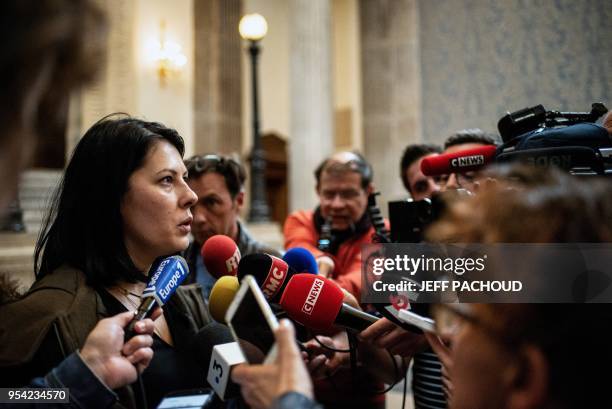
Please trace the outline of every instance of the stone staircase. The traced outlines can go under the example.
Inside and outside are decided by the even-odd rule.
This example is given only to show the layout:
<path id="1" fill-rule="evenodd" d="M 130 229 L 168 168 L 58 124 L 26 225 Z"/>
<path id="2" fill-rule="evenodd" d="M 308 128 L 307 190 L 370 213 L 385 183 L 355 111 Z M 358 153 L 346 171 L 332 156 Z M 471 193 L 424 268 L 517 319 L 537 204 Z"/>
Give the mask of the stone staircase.
<path id="1" fill-rule="evenodd" d="M 62 175 L 62 170 L 36 170 L 25 171 L 22 177 L 19 190 L 20 207 L 23 211 L 23 217 L 26 231 L 22 233 L 0 232 L 0 272 L 8 273 L 19 280 L 24 287 L 29 286 L 34 279 L 33 268 L 33 262 L 34 246 L 53 193 Z"/>
<path id="2" fill-rule="evenodd" d="M 38 234 L 42 224 L 43 218 L 45 217 L 53 195 L 62 175 L 63 170 L 29 170 L 23 174 L 20 185 L 19 191 L 19 195 L 21 207 L 24 213 L 24 221 L 26 228 L 26 232 Z"/>

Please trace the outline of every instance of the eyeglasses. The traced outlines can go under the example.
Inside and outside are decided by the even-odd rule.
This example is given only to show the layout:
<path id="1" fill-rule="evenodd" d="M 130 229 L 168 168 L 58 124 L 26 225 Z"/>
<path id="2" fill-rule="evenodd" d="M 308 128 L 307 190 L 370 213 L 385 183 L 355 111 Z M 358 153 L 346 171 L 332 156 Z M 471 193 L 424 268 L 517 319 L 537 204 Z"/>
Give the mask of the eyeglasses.
<path id="1" fill-rule="evenodd" d="M 471 172 L 459 173 L 452 173 L 455 175 L 457 186 L 460 188 L 471 188 L 473 184 L 476 180 L 477 176 L 476 172 L 470 171 Z M 442 186 L 447 184 L 451 174 L 447 174 L 438 177 L 435 182 Z"/>
<path id="2" fill-rule="evenodd" d="M 471 304 L 436 304 L 432 306 L 432 315 L 434 319 L 436 327 L 436 333 L 444 338 L 450 338 L 460 333 L 468 325 L 473 325 L 485 331 L 485 332 L 503 343 L 512 345 L 517 340 L 509 334 L 511 333 L 502 333 L 500 329 L 496 328 L 491 324 L 476 315 Z"/>
<path id="3" fill-rule="evenodd" d="M 194 156 L 185 161 L 185 164 L 189 173 L 193 173 L 196 175 L 213 170 L 217 171 L 220 173 L 224 173 L 228 166 L 232 167 L 239 168 L 240 164 L 234 159 L 212 154 Z"/>

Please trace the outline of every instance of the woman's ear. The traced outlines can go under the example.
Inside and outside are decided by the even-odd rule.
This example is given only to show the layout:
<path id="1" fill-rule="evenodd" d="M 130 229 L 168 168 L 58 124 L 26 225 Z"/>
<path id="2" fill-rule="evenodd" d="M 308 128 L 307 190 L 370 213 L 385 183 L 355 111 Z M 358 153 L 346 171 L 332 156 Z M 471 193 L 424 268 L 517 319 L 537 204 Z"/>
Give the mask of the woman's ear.
<path id="1" fill-rule="evenodd" d="M 550 369 L 544 353 L 536 346 L 529 345 L 523 347 L 518 356 L 518 362 L 513 366 L 513 370 L 509 371 L 508 388 L 508 408 L 515 409 L 531 409 L 540 408 L 544 406 L 547 400 L 549 389 Z"/>

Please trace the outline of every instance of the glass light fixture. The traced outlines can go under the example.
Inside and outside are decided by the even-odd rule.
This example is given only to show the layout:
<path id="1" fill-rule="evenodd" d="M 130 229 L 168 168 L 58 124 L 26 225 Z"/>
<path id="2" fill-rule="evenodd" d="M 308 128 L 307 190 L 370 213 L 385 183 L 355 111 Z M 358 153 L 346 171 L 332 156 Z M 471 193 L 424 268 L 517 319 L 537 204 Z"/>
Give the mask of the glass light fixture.
<path id="1" fill-rule="evenodd" d="M 251 14 L 247 14 L 242 17 L 239 24 L 239 31 L 242 38 L 247 40 L 254 41 L 258 41 L 265 37 L 268 29 L 267 23 L 264 17 L 256 13 Z"/>

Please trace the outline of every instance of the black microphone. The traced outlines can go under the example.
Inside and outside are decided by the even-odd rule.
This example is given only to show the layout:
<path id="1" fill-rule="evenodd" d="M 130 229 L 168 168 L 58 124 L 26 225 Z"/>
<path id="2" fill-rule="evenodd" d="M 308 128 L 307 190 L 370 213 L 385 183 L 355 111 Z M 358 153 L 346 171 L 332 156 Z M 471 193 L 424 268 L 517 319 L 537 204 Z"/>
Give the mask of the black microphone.
<path id="1" fill-rule="evenodd" d="M 200 366 L 207 369 L 207 380 L 209 384 L 215 391 L 218 397 L 223 400 L 240 396 L 239 386 L 231 381 L 231 371 L 235 365 L 246 362 L 240 348 L 233 338 L 229 329 L 225 326 L 216 322 L 211 322 L 201 329 L 194 337 L 191 342 L 191 350 L 193 351 L 195 360 Z"/>
<path id="2" fill-rule="evenodd" d="M 296 272 L 284 261 L 280 258 L 263 253 L 245 255 L 239 262 L 237 275 L 239 280 L 248 275 L 252 275 L 259 285 L 264 295 L 269 302 L 278 303 L 285 288 L 290 279 Z"/>

